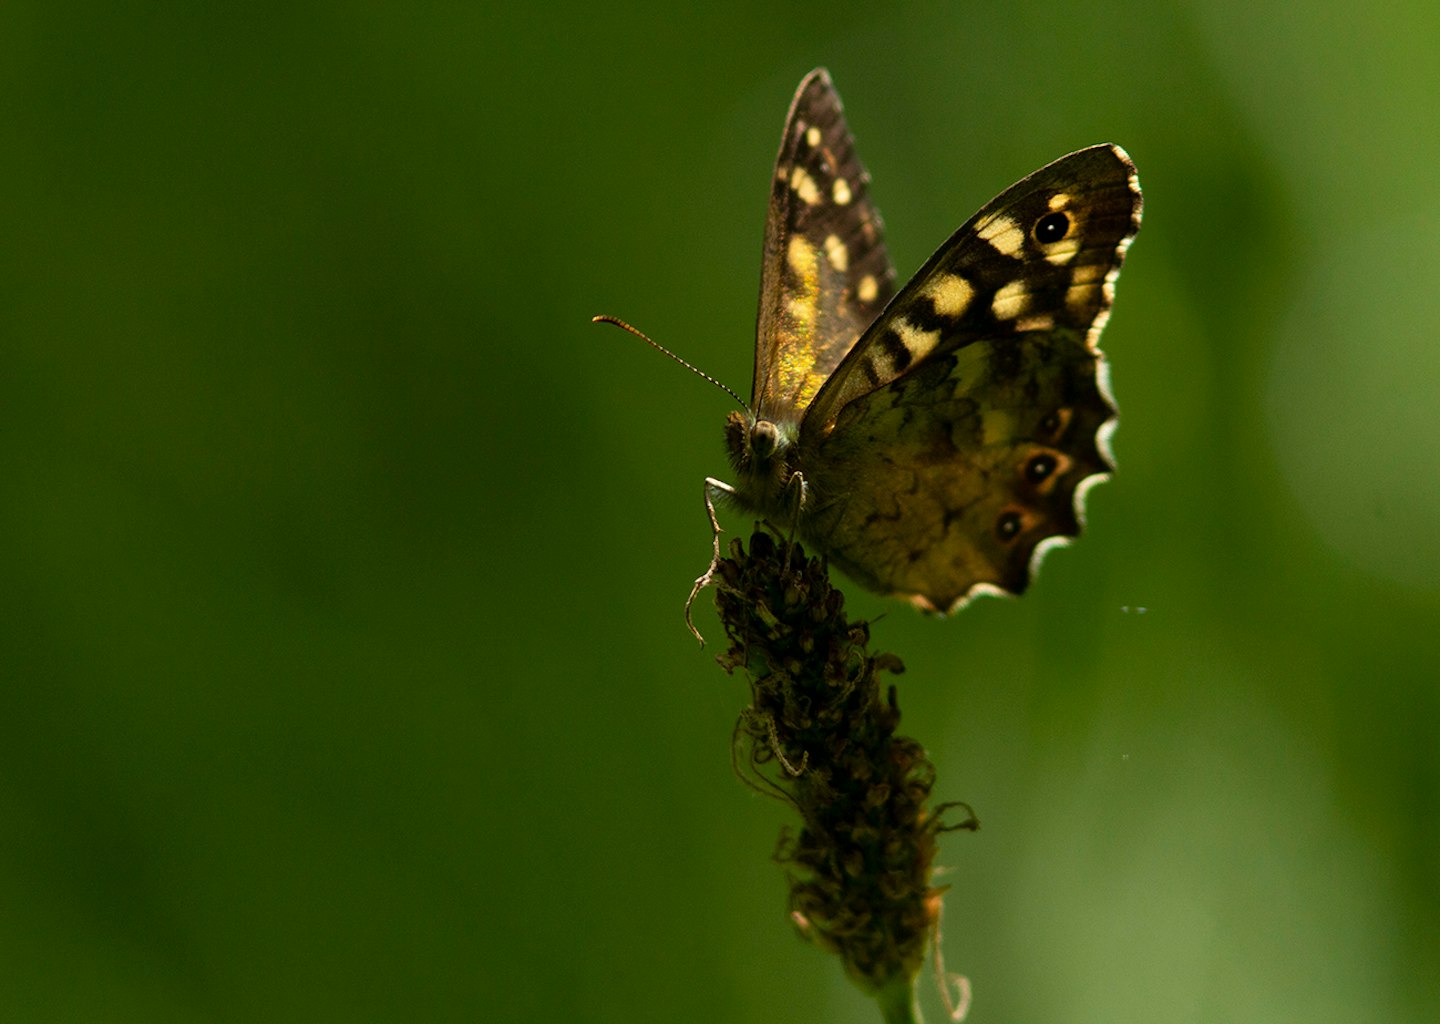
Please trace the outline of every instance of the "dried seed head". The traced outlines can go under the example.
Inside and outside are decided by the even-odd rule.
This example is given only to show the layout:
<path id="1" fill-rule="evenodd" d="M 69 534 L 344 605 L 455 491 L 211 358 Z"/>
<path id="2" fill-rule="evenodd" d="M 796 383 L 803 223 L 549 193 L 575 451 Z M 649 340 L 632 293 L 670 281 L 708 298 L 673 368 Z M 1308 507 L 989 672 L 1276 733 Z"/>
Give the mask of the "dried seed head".
<path id="1" fill-rule="evenodd" d="M 937 926 L 943 890 L 930 885 L 937 833 L 946 827 L 926 806 L 936 776 L 919 743 L 894 733 L 901 719 L 893 684 L 881 693 L 879 674 L 904 671 L 895 655 L 869 653 L 869 624 L 845 618 L 843 595 L 831 585 L 821 560 L 808 558 L 797 543 L 777 543 L 767 532 L 755 531 L 748 549 L 737 539 L 715 569 L 716 602 L 730 645 L 718 660 L 730 672 L 744 667 L 752 685 L 752 702 L 737 725 L 737 764 L 749 765 L 748 783 L 793 802 L 804 820 L 799 836 L 783 838 L 776 857 L 789 867 L 791 917 L 803 936 L 840 956 L 848 974 L 872 995 L 912 981 L 922 967 L 927 938 Z"/>

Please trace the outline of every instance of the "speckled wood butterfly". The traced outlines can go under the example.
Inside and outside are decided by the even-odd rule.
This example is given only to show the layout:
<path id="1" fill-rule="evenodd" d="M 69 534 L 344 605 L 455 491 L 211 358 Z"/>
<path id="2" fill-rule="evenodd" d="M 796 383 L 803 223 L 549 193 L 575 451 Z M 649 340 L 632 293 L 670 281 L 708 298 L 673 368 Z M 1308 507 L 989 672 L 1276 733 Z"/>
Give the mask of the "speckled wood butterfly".
<path id="1" fill-rule="evenodd" d="M 1141 220 L 1141 195 L 1133 164 L 1119 146 L 1099 145 L 1064 156 L 1005 190 L 958 230 L 897 294 L 878 213 L 829 74 L 819 68 L 802 80 L 788 114 L 774 173 L 764 243 L 752 403 L 728 417 L 725 436 L 737 483 L 706 479 L 706 503 L 719 541 L 712 499 L 718 497 L 800 535 L 848 575 L 873 590 L 905 597 L 923 609 L 948 613 L 983 589 L 1021 593 L 1045 549 L 1080 533 L 1084 487 L 1112 469 L 1106 439 L 1115 414 L 1097 341 L 1112 302 L 1115 279 Z"/>

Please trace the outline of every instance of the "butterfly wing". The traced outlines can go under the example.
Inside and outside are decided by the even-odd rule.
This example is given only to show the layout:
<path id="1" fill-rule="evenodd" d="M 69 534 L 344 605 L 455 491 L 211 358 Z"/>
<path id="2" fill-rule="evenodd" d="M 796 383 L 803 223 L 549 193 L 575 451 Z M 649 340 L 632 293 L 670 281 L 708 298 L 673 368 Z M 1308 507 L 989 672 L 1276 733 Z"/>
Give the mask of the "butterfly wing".
<path id="1" fill-rule="evenodd" d="M 950 611 L 983 584 L 1020 593 L 1045 542 L 1079 534 L 1081 485 L 1111 468 L 1100 434 L 1116 412 L 1106 392 L 1101 355 L 1095 345 L 1113 299 L 1113 283 L 1140 220 L 1141 198 L 1132 163 L 1119 147 L 1098 146 L 1064 157 L 1007 189 L 950 238 L 864 334 L 807 409 L 800 434 L 801 464 L 811 495 L 802 528 L 846 572 L 874 589 L 908 596 L 925 608 Z"/>
<path id="2" fill-rule="evenodd" d="M 788 113 L 774 174 L 764 242 L 752 409 L 761 418 L 793 424 L 893 294 L 894 273 L 884 243 L 882 222 L 868 195 L 868 177 L 857 156 L 839 98 L 825 69 L 812 71 L 800 84 Z"/>

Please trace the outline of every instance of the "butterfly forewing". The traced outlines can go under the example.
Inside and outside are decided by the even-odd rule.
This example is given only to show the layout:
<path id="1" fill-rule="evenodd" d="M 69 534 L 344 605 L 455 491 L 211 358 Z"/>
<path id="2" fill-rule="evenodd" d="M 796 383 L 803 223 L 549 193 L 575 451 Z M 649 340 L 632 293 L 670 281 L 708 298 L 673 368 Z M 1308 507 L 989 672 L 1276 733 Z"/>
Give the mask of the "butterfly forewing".
<path id="1" fill-rule="evenodd" d="M 996 197 L 942 245 L 868 329 L 825 384 L 806 414 L 805 431 L 813 435 L 827 432 L 847 402 L 890 381 L 928 357 L 981 340 L 1066 327 L 1097 335 L 1113 298 L 1113 280 L 1139 224 L 1140 194 L 1129 157 L 1116 146 L 1103 145 L 1072 153 L 1031 174 Z"/>
<path id="2" fill-rule="evenodd" d="M 893 295 L 894 272 L 885 249 L 882 222 L 869 197 L 868 176 L 859 160 L 837 96 L 827 72 L 818 68 L 801 83 L 789 111 L 773 177 L 764 243 L 752 409 L 759 418 L 794 424 L 866 328 Z"/>
<path id="3" fill-rule="evenodd" d="M 809 498 L 801 527 L 836 563 L 873 589 L 906 595 L 925 608 L 947 612 L 984 585 L 1012 592 L 1024 590 L 1038 552 L 1050 541 L 1079 534 L 1082 485 L 1111 468 L 1099 436 L 1114 414 L 1095 341 L 1113 298 L 1113 281 L 1140 221 L 1140 194 L 1129 159 L 1118 147 L 1099 146 L 1064 157 L 1003 192 L 942 246 L 857 343 L 807 410 L 794 465 L 807 481 Z"/>

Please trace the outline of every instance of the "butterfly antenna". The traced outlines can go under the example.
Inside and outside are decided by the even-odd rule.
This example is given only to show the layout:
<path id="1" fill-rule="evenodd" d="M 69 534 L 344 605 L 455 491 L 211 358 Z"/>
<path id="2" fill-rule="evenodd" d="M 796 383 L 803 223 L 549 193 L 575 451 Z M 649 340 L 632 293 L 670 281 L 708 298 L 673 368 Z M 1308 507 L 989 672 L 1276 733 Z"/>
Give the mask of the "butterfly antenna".
<path id="1" fill-rule="evenodd" d="M 592 318 L 592 323 L 607 323 L 618 327 L 636 336 L 656 350 L 730 395 L 741 408 L 749 411 L 749 407 L 736 392 L 715 378 L 704 372 L 658 343 L 630 324 L 616 317 L 605 315 L 599 315 Z"/>

